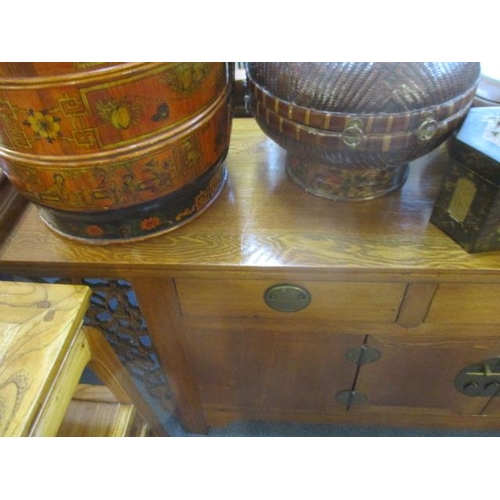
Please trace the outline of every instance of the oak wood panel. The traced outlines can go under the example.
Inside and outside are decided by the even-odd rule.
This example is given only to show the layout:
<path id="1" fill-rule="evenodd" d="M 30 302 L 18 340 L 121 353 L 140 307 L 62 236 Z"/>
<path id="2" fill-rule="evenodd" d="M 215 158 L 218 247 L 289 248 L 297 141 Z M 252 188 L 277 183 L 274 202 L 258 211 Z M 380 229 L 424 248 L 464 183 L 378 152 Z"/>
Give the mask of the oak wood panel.
<path id="1" fill-rule="evenodd" d="M 353 411 L 363 411 L 364 406 L 395 407 L 447 410 L 458 415 L 480 415 L 491 397 L 471 397 L 463 394 L 454 387 L 454 380 L 457 374 L 468 365 L 477 363 L 481 360 L 500 356 L 500 343 L 451 337 L 447 338 L 425 337 L 421 336 L 409 339 L 370 336 L 367 343 L 382 352 L 379 360 L 361 367 L 356 383 L 356 390 L 364 393 L 368 398 L 366 405 L 353 406 Z"/>
<path id="2" fill-rule="evenodd" d="M 150 423 L 156 435 L 168 435 L 163 425 L 139 392 L 132 379 L 104 337 L 97 329 L 81 326 L 84 314 L 88 306 L 91 290 L 87 286 L 30 283 L 2 282 L 0 286 L 0 436 L 55 436 L 64 418 L 85 366 L 89 365 L 114 395 L 117 401 L 128 405 L 135 413 L 138 409 L 143 419 Z"/>
<path id="3" fill-rule="evenodd" d="M 396 323 L 349 321 L 324 321 L 313 319 L 295 319 L 293 315 L 291 320 L 281 320 L 261 318 L 253 322 L 241 317 L 228 318 L 216 317 L 184 317 L 182 324 L 186 330 L 206 328 L 209 322 L 211 329 L 223 331 L 251 331 L 256 329 L 275 332 L 282 332 L 290 336 L 307 336 L 312 337 L 318 334 L 381 334 L 387 337 L 391 336 L 402 339 L 423 337 L 436 339 L 453 337 L 467 339 L 472 341 L 499 342 L 499 327 L 495 324 L 489 324 L 477 325 L 473 324 L 429 323 L 423 323 L 413 328 L 408 328 Z"/>
<path id="4" fill-rule="evenodd" d="M 404 327 L 409 328 L 415 327 L 424 321 L 428 312 L 431 302 L 436 290 L 437 286 L 435 283 L 424 283 L 409 283 L 406 290 L 397 319 L 398 323 Z"/>
<path id="5" fill-rule="evenodd" d="M 345 354 L 348 349 L 359 347 L 364 339 L 360 336 L 352 336 L 338 335 L 334 337 L 325 337 L 319 342 L 304 338 L 299 341 L 292 342 L 279 340 L 274 344 L 272 364 L 267 374 L 267 384 L 261 406 L 266 410 L 279 409 L 312 410 L 326 413 L 330 411 L 341 411 L 345 409 L 344 405 L 336 400 L 335 396 L 338 392 L 351 389 L 356 373 L 357 365 L 345 359 Z"/>
<path id="6" fill-rule="evenodd" d="M 145 399 L 125 367 L 100 331 L 92 327 L 82 327 L 85 337 L 91 353 L 88 365 L 94 372 L 103 384 L 111 391 L 118 403 L 128 404 L 134 406 L 134 411 L 138 412 L 144 421 L 148 423 L 153 434 L 157 436 L 169 436 L 168 432 L 156 413 L 151 406 Z"/>
<path id="7" fill-rule="evenodd" d="M 186 316 L 271 318 L 282 320 L 308 319 L 394 322 L 407 284 L 401 283 L 369 283 L 341 282 L 329 283 L 306 281 L 292 281 L 292 283 L 308 290 L 311 295 L 311 302 L 304 310 L 288 313 L 276 311 L 267 306 L 264 301 L 264 293 L 270 286 L 278 284 L 273 281 L 237 280 L 212 280 L 178 279 L 176 283 L 182 314 Z"/>
<path id="8" fill-rule="evenodd" d="M 221 332 L 208 327 L 203 330 L 192 330 L 188 333 L 191 357 L 199 381 L 201 398 L 204 406 L 219 405 L 228 408 L 247 407 L 263 412 L 285 410 L 344 411 L 344 406 L 335 401 L 335 394 L 340 390 L 351 389 L 358 366 L 344 359 L 347 349 L 363 344 L 363 335 L 329 335 L 302 337 L 264 331 L 258 328 L 244 331 Z"/>
<path id="9" fill-rule="evenodd" d="M 45 432 L 50 423 L 37 421 L 41 402 L 46 401 L 52 390 L 56 390 L 62 404 L 41 408 L 44 415 L 55 422 L 62 420 L 61 407 L 64 412 L 64 400 L 69 401 L 76 382 L 69 381 L 67 386 L 52 387 L 59 374 L 59 370 L 64 371 L 64 362 L 66 354 L 77 334 L 90 297 L 90 290 L 86 287 L 67 285 L 39 285 L 24 283 L 2 282 L 0 286 L 0 377 L 0 435 L 20 436 L 32 433 Z"/>
<path id="10" fill-rule="evenodd" d="M 81 375 L 91 356 L 90 350 L 83 332 L 80 328 L 72 343 L 67 349 L 67 354 L 61 365 L 58 368 L 57 374 L 47 377 L 51 384 L 44 398 L 33 403 L 38 406 L 38 411 L 29 431 L 29 436 L 53 436 L 57 435 L 58 430 L 63 421 L 67 408 L 78 385 Z"/>
<path id="11" fill-rule="evenodd" d="M 57 436 L 62 437 L 125 437 L 130 435 L 133 427 L 136 410 L 132 404 L 122 404 L 115 400 L 106 386 L 79 386 L 77 390 L 77 397 L 73 398 L 68 407 L 62 423 L 57 432 Z"/>
<path id="12" fill-rule="evenodd" d="M 118 244 L 109 246 L 92 246 L 67 240 L 51 232 L 40 220 L 35 207 L 30 205 L 0 249 L 0 261 L 4 269 L 23 273 L 49 271 L 53 273 L 71 272 L 86 276 L 101 274 L 106 276 L 157 275 L 179 275 L 183 272 L 218 270 L 228 272 L 282 271 L 284 267 L 296 270 L 338 271 L 387 272 L 417 273 L 435 270 L 441 275 L 463 270 L 483 273 L 488 270 L 498 272 L 500 265 L 499 253 L 493 252 L 472 256 L 428 221 L 443 172 L 449 160 L 444 147 L 411 164 L 409 179 L 403 189 L 378 199 L 359 203 L 332 202 L 305 192 L 288 179 L 284 167 L 284 151 L 262 133 L 252 119 L 234 119 L 231 145 L 227 160 L 229 180 L 221 195 L 203 215 L 175 231 L 143 242 Z"/>
<path id="13" fill-rule="evenodd" d="M 446 322 L 447 323 L 500 324 L 500 284 L 461 283 L 459 284 L 440 284 L 433 299 L 426 321 L 432 323 Z"/>
<path id="14" fill-rule="evenodd" d="M 137 295 L 139 306 L 145 318 L 150 336 L 155 346 L 162 366 L 168 375 L 169 384 L 176 402 L 176 411 L 187 430 L 196 433 L 206 433 L 207 429 L 202 410 L 197 379 L 190 361 L 185 339 L 186 333 L 181 320 L 177 297 L 173 280 L 145 278 L 138 278 L 133 280 L 134 289 Z"/>

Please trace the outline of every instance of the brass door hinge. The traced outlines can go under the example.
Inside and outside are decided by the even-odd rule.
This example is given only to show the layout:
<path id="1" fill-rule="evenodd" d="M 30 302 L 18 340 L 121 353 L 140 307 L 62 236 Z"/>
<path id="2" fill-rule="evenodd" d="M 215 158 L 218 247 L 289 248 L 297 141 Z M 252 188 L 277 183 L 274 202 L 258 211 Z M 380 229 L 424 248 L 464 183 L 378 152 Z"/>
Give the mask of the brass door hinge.
<path id="1" fill-rule="evenodd" d="M 345 356 L 346 359 L 358 365 L 368 364 L 377 361 L 381 356 L 381 352 L 377 349 L 373 347 L 364 344 L 359 347 L 353 348 L 346 351 Z"/>

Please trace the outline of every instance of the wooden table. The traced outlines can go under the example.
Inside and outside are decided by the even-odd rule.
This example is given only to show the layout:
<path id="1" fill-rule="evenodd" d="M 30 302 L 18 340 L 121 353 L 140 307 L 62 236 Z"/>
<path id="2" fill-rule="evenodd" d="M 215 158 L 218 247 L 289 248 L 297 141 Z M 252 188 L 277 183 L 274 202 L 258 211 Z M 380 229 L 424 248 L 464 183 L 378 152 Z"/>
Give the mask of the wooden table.
<path id="1" fill-rule="evenodd" d="M 470 255 L 428 221 L 443 172 L 449 160 L 444 147 L 411 164 L 409 180 L 401 190 L 376 200 L 356 203 L 334 202 L 308 194 L 289 180 L 284 170 L 284 151 L 263 134 L 252 119 L 234 119 L 231 147 L 228 157 L 229 180 L 220 198 L 198 219 L 170 233 L 146 241 L 102 247 L 68 241 L 46 229 L 31 204 L 0 247 L 1 271 L 25 275 L 124 278 L 132 283 L 152 339 L 174 394 L 179 417 L 188 431 L 205 432 L 207 427 L 245 418 L 396 425 L 419 425 L 482 428 L 500 426 L 500 400 L 491 386 L 485 394 L 473 396 L 472 385 L 464 392 L 455 387 L 456 377 L 468 367 L 500 356 L 500 252 Z M 297 312 L 279 312 L 266 305 L 263 295 L 272 285 L 292 285 L 310 294 L 311 304 Z"/>
<path id="2" fill-rule="evenodd" d="M 79 436 L 83 435 L 110 436 L 144 435 L 149 423 L 155 435 L 168 435 L 162 424 L 153 413 L 124 367 L 99 331 L 94 328 L 82 326 L 82 320 L 89 303 L 90 288 L 85 286 L 69 285 L 4 282 L 0 284 L 0 436 L 18 437 L 27 436 Z M 81 374 L 87 365 L 93 369 L 104 385 L 95 387 L 79 385 Z M 137 422 L 137 410 L 143 420 Z"/>

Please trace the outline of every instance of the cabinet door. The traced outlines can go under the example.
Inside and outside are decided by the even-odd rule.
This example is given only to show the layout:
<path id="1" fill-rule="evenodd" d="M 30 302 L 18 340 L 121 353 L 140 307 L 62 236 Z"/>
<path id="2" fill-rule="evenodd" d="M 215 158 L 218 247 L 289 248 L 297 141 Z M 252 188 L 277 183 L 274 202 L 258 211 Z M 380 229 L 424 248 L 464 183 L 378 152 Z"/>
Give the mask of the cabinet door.
<path id="1" fill-rule="evenodd" d="M 257 324 L 251 328 L 228 331 L 220 330 L 190 330 L 189 335 L 190 357 L 195 368 L 203 405 L 244 408 L 272 412 L 298 410 L 308 412 L 344 411 L 345 407 L 336 401 L 335 396 L 338 391 L 352 388 L 358 366 L 345 359 L 345 352 L 350 348 L 360 346 L 364 337 L 355 335 L 325 335 L 313 333 L 279 332 L 262 331 Z"/>
<path id="2" fill-rule="evenodd" d="M 500 343 L 489 340 L 483 341 L 473 341 L 456 338 L 440 339 L 431 338 L 404 339 L 379 336 L 375 337 L 370 336 L 367 344 L 379 350 L 381 355 L 379 361 L 361 366 L 356 383 L 356 391 L 364 394 L 367 398 L 366 404 L 373 408 L 378 406 L 387 409 L 391 407 L 422 409 L 431 409 L 463 415 L 473 415 L 497 413 L 498 405 L 489 405 L 491 396 L 478 396 L 472 397 L 462 393 L 455 386 L 455 378 L 466 367 L 500 355 Z M 352 409 L 356 411 L 363 411 L 362 404 Z"/>

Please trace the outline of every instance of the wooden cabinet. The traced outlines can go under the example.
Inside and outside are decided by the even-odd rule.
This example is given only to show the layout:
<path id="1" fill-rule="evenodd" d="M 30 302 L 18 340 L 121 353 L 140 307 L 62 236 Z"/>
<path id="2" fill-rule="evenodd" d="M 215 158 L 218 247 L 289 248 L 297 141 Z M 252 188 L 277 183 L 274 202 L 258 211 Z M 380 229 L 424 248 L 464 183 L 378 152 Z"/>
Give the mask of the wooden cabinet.
<path id="1" fill-rule="evenodd" d="M 455 378 L 464 367 L 499 355 L 498 341 L 479 340 L 475 342 L 461 338 L 448 337 L 437 340 L 433 337 L 418 336 L 410 340 L 402 336 L 391 338 L 380 336 L 370 336 L 367 341 L 368 345 L 380 351 L 380 359 L 373 363 L 362 366 L 355 384 L 355 390 L 367 395 L 367 406 L 373 407 L 379 410 L 395 411 L 399 408 L 413 409 L 418 412 L 431 411 L 444 416 L 463 415 L 488 415 L 487 407 L 492 396 L 470 397 L 458 391 L 454 383 Z M 360 405 L 353 411 L 363 411 Z"/>
<path id="2" fill-rule="evenodd" d="M 464 323 L 481 325 L 484 324 L 500 324 L 500 310 L 499 306 L 500 292 L 500 284 L 484 283 L 442 283 L 437 286 L 435 295 L 426 318 L 426 322 L 431 323 L 441 323 L 462 324 Z"/>
<path id="3" fill-rule="evenodd" d="M 190 352 L 200 385 L 201 399 L 207 410 L 221 411 L 259 411 L 270 413 L 298 411 L 319 413 L 338 410 L 334 395 L 346 387 L 351 387 L 356 373 L 356 367 L 344 359 L 344 353 L 356 344 L 356 335 L 319 335 L 312 333 L 306 336 L 290 332 L 263 330 L 249 325 L 229 330 L 221 329 L 217 331 L 198 329 L 190 332 L 189 338 Z"/>
<path id="4" fill-rule="evenodd" d="M 402 281 L 333 281 L 288 280 L 288 284 L 302 288 L 310 294 L 310 305 L 295 312 L 279 312 L 266 303 L 265 292 L 278 282 L 266 280 L 180 278 L 174 280 L 175 295 L 169 298 L 179 304 L 178 321 L 188 340 L 187 350 L 199 384 L 201 403 L 208 421 L 217 424 L 239 417 L 272 418 L 309 420 L 378 422 L 385 419 L 391 423 L 474 426 L 474 415 L 481 424 L 499 425 L 500 421 L 481 418 L 500 416 L 496 393 L 472 396 L 460 391 L 455 382 L 459 373 L 467 367 L 500 356 L 499 330 L 500 322 L 495 305 L 499 284 Z M 405 280 L 406 276 L 394 274 L 393 279 Z M 361 348 L 368 354 L 363 359 Z"/>
<path id="5" fill-rule="evenodd" d="M 199 218 L 170 233 L 143 242 L 94 247 L 69 241 L 52 233 L 41 223 L 34 207 L 30 205 L 0 247 L 0 264 L 6 272 L 28 275 L 118 278 L 130 280 L 176 404 L 176 412 L 186 429 L 196 432 L 237 419 L 261 419 L 362 424 L 447 426 L 473 428 L 500 427 L 500 398 L 494 394 L 470 395 L 456 387 L 456 376 L 468 367 L 500 357 L 500 315 L 498 304 L 500 281 L 500 252 L 469 254 L 428 221 L 449 158 L 444 147 L 411 164 L 409 179 L 402 189 L 378 199 L 361 203 L 333 202 L 306 193 L 286 178 L 283 150 L 264 135 L 251 119 L 235 119 L 227 162 L 230 179 L 217 201 Z M 298 287 L 280 292 L 272 298 L 272 286 Z M 369 361 L 358 353 L 379 352 Z M 302 300 L 296 311 L 289 303 Z"/>

